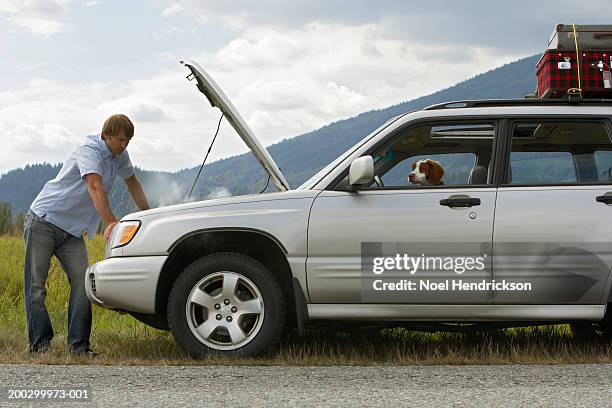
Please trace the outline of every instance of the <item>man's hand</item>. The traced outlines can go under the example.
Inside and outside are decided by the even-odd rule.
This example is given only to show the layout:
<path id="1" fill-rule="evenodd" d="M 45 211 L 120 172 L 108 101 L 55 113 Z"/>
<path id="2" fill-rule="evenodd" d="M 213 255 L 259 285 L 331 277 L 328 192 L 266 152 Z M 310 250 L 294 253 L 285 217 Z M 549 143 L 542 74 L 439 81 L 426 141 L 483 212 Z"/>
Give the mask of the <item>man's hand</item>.
<path id="1" fill-rule="evenodd" d="M 116 221 L 111 223 L 106 227 L 106 228 L 104 232 L 104 238 L 105 242 L 109 242 L 107 241 L 109 240 L 111 235 L 114 228 L 118 222 Z"/>

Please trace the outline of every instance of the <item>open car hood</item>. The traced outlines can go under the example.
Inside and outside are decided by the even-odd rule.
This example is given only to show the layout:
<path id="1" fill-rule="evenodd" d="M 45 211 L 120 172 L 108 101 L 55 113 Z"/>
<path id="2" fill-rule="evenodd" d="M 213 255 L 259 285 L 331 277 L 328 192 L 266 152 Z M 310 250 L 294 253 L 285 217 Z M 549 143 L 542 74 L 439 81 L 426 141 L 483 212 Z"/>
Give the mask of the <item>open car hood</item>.
<path id="1" fill-rule="evenodd" d="M 192 75 L 197 81 L 197 87 L 207 98 L 213 107 L 217 107 L 223 112 L 224 116 L 253 153 L 257 159 L 268 173 L 274 183 L 280 191 L 286 191 L 290 189 L 289 184 L 272 158 L 269 153 L 256 137 L 253 132 L 221 89 L 207 72 L 196 63 L 192 61 L 180 61 L 180 63 L 190 69 L 191 73 L 187 78 L 191 80 Z"/>

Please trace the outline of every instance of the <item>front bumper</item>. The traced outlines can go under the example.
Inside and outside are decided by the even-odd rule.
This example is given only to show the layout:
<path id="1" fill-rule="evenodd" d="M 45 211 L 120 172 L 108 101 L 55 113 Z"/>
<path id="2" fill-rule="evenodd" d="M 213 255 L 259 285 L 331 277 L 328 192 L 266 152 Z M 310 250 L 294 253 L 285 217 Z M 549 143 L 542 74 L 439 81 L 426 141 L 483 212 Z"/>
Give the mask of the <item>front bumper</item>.
<path id="1" fill-rule="evenodd" d="M 155 314 L 155 300 L 157 285 L 162 268 L 168 256 L 145 256 L 143 257 L 125 257 L 109 258 L 90 266 L 86 272 L 86 293 L 92 303 L 102 307 L 151 314 Z"/>

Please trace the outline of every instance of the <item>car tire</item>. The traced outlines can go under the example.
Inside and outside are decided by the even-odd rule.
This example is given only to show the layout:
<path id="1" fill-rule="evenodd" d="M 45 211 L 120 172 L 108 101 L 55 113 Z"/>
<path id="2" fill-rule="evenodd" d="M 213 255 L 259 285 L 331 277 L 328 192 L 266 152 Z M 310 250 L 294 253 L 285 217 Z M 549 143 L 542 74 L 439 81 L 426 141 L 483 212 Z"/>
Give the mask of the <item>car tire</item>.
<path id="1" fill-rule="evenodd" d="M 591 340 L 597 336 L 596 328 L 595 324 L 589 321 L 576 321 L 570 324 L 571 331 L 574 338 L 579 341 L 587 341 Z"/>
<path id="2" fill-rule="evenodd" d="M 599 332 L 600 330 L 605 339 L 612 341 L 612 303 L 608 303 L 607 310 L 609 311 L 601 322 L 599 322 Z"/>
<path id="3" fill-rule="evenodd" d="M 169 295 L 167 315 L 170 329 L 177 343 L 192 357 L 197 359 L 209 356 L 235 356 L 252 357 L 267 354 L 276 348 L 281 334 L 284 328 L 286 315 L 284 294 L 275 276 L 262 264 L 256 260 L 243 254 L 228 252 L 221 252 L 207 255 L 193 262 L 183 271 L 175 282 Z"/>

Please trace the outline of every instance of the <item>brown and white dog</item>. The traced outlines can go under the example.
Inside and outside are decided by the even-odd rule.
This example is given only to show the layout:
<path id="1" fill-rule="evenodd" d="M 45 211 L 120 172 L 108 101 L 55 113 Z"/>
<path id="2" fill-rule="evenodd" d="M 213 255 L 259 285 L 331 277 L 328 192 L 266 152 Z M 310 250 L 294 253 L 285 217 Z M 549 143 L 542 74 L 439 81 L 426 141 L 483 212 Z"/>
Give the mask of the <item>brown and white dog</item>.
<path id="1" fill-rule="evenodd" d="M 412 167 L 413 171 L 408 175 L 408 181 L 413 184 L 417 184 L 422 186 L 443 185 L 442 178 L 444 174 L 444 169 L 440 163 L 430 159 L 420 160 L 412 163 Z"/>

